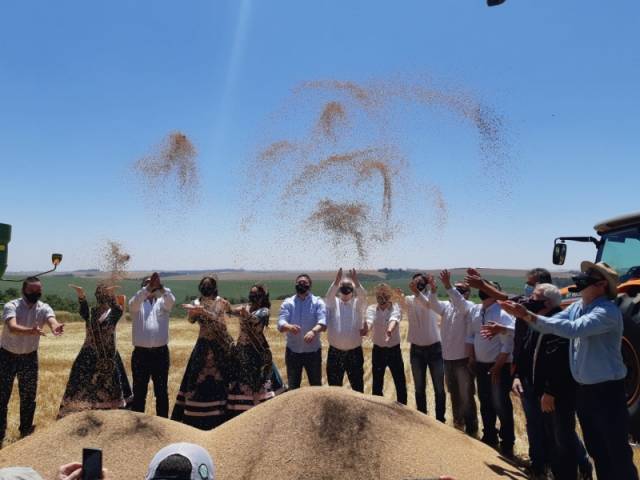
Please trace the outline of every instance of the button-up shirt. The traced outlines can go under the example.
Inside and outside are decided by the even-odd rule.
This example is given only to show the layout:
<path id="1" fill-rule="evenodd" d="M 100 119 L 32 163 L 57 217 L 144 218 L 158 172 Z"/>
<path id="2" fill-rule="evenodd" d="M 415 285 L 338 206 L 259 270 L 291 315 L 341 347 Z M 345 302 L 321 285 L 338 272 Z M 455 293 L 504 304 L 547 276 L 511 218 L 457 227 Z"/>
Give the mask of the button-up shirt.
<path id="1" fill-rule="evenodd" d="M 339 286 L 333 283 L 330 287 L 325 298 L 326 309 L 327 313 L 327 335 L 330 346 L 343 351 L 351 350 L 361 346 L 362 341 L 360 331 L 363 327 L 365 323 L 365 313 L 367 306 L 367 292 L 362 286 L 356 288 L 350 300 L 346 302 L 337 296 Z"/>
<path id="2" fill-rule="evenodd" d="M 565 310 L 551 317 L 537 316 L 536 322 L 530 325 L 541 333 L 549 333 L 570 339 L 569 356 L 571 372 L 576 381 L 582 384 L 593 384 L 626 378 L 627 370 L 622 360 L 621 345 L 623 329 L 623 319 L 619 308 L 605 297 L 601 297 L 585 306 L 582 300 L 577 301 Z"/>
<path id="3" fill-rule="evenodd" d="M 278 323 L 278 330 L 282 332 L 282 327 L 287 323 L 302 327 L 297 335 L 287 331 L 287 342 L 286 346 L 295 353 L 303 353 L 314 352 L 321 348 L 320 334 L 316 334 L 311 343 L 305 343 L 303 339 L 306 334 L 317 325 L 326 326 L 326 308 L 323 299 L 309 293 L 303 300 L 299 295 L 295 295 L 284 300 L 281 305 Z"/>
<path id="4" fill-rule="evenodd" d="M 422 302 L 416 300 L 414 295 L 405 297 L 407 309 L 408 330 L 407 339 L 409 343 L 419 346 L 429 346 L 441 341 L 441 333 L 438 325 L 439 319 L 439 314 Z"/>
<path id="5" fill-rule="evenodd" d="M 399 323 L 402 317 L 402 313 L 400 307 L 397 303 L 392 303 L 391 307 L 382 310 L 378 304 L 370 305 L 366 311 L 366 320 L 369 328 L 372 329 L 372 337 L 374 345 L 381 347 L 393 347 L 400 344 L 400 327 Z M 399 322 L 391 336 L 389 342 L 385 342 L 385 336 L 389 323 L 393 321 Z"/>
<path id="6" fill-rule="evenodd" d="M 442 301 L 438 299 L 436 293 L 430 292 L 427 298 L 423 293 L 415 299 L 427 306 L 440 316 L 441 320 L 440 327 L 442 342 L 442 351 L 443 359 L 451 361 L 467 358 L 466 345 L 466 341 L 470 324 L 470 317 L 469 313 L 475 304 L 465 299 L 455 288 L 447 289 L 450 301 Z"/>
<path id="7" fill-rule="evenodd" d="M 141 288 L 129 302 L 129 308 L 132 319 L 132 342 L 134 346 L 148 348 L 154 348 L 166 346 L 169 340 L 169 321 L 170 313 L 175 303 L 175 298 L 170 289 L 164 288 L 162 296 L 152 301 L 148 299 L 149 291 L 145 288 Z"/>
<path id="8" fill-rule="evenodd" d="M 469 334 L 467 340 L 468 345 L 473 343 L 476 361 L 484 363 L 493 363 L 501 353 L 509 353 L 508 362 L 512 362 L 513 343 L 515 324 L 516 319 L 502 310 L 499 304 L 493 303 L 488 308 L 484 309 L 482 304 L 477 304 L 472 307 L 470 311 L 470 325 Z M 483 337 L 480 332 L 482 326 L 492 322 L 494 322 L 507 327 L 506 333 L 496 335 L 490 339 Z"/>
<path id="9" fill-rule="evenodd" d="M 18 325 L 24 327 L 31 328 L 37 326 L 42 328 L 49 318 L 55 318 L 55 314 L 52 308 L 46 303 L 39 301 L 35 304 L 31 305 L 23 298 L 9 301 L 4 307 L 3 316 L 4 327 L 0 339 L 0 347 L 14 354 L 26 354 L 34 352 L 38 349 L 40 339 L 40 335 L 18 335 L 11 333 L 7 324 L 8 320 L 15 318 Z"/>

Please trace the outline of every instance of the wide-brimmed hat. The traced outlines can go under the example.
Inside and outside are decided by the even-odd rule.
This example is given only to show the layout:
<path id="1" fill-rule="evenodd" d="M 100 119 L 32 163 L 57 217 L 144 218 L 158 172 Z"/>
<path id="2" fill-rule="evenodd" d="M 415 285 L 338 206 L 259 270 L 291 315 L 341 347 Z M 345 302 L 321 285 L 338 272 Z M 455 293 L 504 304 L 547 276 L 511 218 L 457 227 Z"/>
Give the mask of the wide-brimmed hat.
<path id="1" fill-rule="evenodd" d="M 603 262 L 594 263 L 589 261 L 582 261 L 580 267 L 582 272 L 586 272 L 589 270 L 594 270 L 604 277 L 608 284 L 607 293 L 608 291 L 608 297 L 612 299 L 616 297 L 618 292 L 617 288 L 619 284 L 619 277 L 617 272 L 610 266 L 607 263 Z"/>

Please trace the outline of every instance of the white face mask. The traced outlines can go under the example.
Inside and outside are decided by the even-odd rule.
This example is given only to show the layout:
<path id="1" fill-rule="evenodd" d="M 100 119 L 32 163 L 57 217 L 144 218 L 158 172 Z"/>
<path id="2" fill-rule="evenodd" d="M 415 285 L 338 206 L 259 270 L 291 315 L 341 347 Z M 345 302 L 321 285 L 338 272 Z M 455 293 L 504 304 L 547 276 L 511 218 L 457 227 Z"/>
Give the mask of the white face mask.
<path id="1" fill-rule="evenodd" d="M 535 287 L 528 284 L 525 284 L 524 289 L 524 295 L 527 296 L 531 296 L 533 293 L 535 289 Z"/>

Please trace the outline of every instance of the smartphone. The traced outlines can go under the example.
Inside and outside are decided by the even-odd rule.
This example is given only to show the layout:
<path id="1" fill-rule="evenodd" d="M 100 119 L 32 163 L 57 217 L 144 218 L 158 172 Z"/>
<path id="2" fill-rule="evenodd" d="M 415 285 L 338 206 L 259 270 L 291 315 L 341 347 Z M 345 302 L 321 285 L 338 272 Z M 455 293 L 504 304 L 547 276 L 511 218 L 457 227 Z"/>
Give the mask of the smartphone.
<path id="1" fill-rule="evenodd" d="M 102 478 L 102 453 L 101 449 L 83 448 L 82 473 L 82 480 L 98 480 Z"/>

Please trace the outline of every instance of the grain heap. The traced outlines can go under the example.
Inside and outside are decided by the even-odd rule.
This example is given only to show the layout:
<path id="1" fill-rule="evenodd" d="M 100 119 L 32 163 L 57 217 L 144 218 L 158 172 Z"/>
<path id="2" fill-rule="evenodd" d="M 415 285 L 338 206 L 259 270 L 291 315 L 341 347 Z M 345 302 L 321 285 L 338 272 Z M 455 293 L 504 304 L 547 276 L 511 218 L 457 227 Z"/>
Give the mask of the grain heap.
<path id="1" fill-rule="evenodd" d="M 211 432 L 204 432 L 164 419 L 126 411 L 92 412 L 81 413 L 62 419 L 50 427 L 10 446 L 0 452 L 0 466 L 24 464 L 26 458 L 38 472 L 49 478 L 58 466 L 79 459 L 83 445 L 103 448 L 104 465 L 111 471 L 113 478 L 126 479 L 142 478 L 154 453 L 166 444 L 178 441 L 188 441 L 202 445 L 210 452 L 216 465 L 218 479 L 331 479 L 335 478 L 366 479 L 436 478 L 441 475 L 451 475 L 460 480 L 467 479 L 481 480 L 501 477 L 516 479 L 527 478 L 515 468 L 501 460 L 491 448 L 429 417 L 383 398 L 363 395 L 346 389 L 331 387 L 316 387 L 297 390 L 275 398 L 239 416 Z M 32 455 L 46 450 L 47 455 Z"/>

